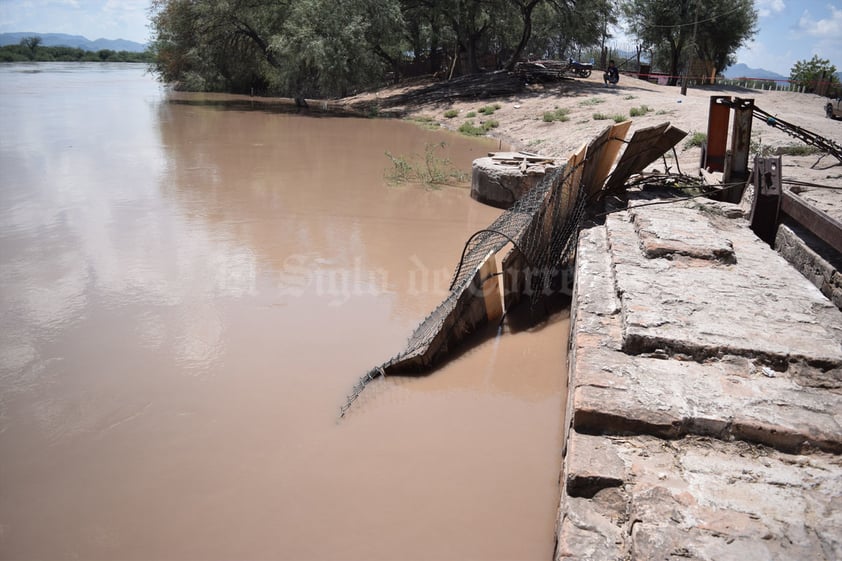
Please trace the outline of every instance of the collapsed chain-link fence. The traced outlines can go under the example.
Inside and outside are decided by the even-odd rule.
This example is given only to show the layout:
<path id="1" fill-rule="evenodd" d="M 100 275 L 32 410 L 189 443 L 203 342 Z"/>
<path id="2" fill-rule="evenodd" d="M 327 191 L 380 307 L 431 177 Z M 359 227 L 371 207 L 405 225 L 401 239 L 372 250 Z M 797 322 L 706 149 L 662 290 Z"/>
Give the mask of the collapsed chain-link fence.
<path id="1" fill-rule="evenodd" d="M 413 332 L 404 350 L 393 358 L 369 371 L 357 382 L 340 411 L 340 417 L 345 415 L 368 383 L 396 367 L 409 364 L 430 364 L 434 357 L 418 361 L 419 356 L 442 344 L 441 337 L 461 338 L 472 327 L 458 320 L 469 304 L 464 295 L 476 295 L 488 278 L 478 278 L 478 273 L 485 262 L 508 244 L 513 247 L 502 263 L 507 302 L 514 302 L 522 296 L 529 297 L 533 310 L 552 293 L 550 284 L 575 246 L 575 235 L 585 213 L 587 203 L 581 170 L 585 160 L 549 169 L 540 182 L 486 228 L 475 233 L 466 243 L 460 261 L 453 274 L 448 296 Z"/>

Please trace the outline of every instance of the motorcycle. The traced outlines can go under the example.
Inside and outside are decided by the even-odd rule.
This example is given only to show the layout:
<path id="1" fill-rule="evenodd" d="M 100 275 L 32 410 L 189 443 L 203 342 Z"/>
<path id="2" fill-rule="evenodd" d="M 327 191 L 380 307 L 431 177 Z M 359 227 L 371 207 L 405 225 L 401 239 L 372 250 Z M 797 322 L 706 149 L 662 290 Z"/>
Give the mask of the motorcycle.
<path id="1" fill-rule="evenodd" d="M 576 61 L 571 58 L 568 62 L 568 65 L 566 71 L 576 75 L 583 78 L 587 78 L 591 75 L 593 68 L 593 63 L 584 63 Z"/>

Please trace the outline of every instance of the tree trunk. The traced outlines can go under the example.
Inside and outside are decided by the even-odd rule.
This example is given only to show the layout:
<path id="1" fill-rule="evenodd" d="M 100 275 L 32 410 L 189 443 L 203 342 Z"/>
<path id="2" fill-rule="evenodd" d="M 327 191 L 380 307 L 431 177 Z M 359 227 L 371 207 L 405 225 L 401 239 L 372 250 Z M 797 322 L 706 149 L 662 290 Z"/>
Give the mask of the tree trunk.
<path id="1" fill-rule="evenodd" d="M 509 71 L 514 70 L 514 66 L 518 61 L 528 42 L 531 37 L 532 25 L 532 13 L 539 0 L 531 0 L 527 5 L 520 5 L 521 15 L 523 22 L 523 28 L 520 40 L 509 60 L 505 65 L 505 69 Z"/>
<path id="2" fill-rule="evenodd" d="M 439 42 L 440 40 L 439 25 L 433 21 L 430 21 L 431 28 L 429 62 L 431 75 L 441 71 L 442 61 L 442 54 L 439 52 L 440 46 Z"/>
<path id="3" fill-rule="evenodd" d="M 668 85 L 675 86 L 678 82 L 679 62 L 682 49 L 680 44 L 672 44 L 671 46 L 670 75 L 668 81 Z"/>

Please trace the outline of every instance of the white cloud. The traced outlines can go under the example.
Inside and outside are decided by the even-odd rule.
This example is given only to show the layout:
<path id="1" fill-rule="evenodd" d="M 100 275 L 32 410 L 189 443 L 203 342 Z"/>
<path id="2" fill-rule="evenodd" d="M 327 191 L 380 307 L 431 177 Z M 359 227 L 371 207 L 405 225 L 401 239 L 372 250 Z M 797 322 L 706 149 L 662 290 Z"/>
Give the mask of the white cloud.
<path id="1" fill-rule="evenodd" d="M 829 17 L 815 20 L 808 10 L 805 10 L 798 22 L 796 29 L 800 32 L 813 37 L 832 39 L 838 39 L 842 31 L 842 10 L 829 4 L 828 8 L 830 12 Z"/>
<path id="2" fill-rule="evenodd" d="M 756 0 L 755 4 L 759 17 L 765 17 L 782 12 L 786 7 L 786 6 L 783 0 Z"/>

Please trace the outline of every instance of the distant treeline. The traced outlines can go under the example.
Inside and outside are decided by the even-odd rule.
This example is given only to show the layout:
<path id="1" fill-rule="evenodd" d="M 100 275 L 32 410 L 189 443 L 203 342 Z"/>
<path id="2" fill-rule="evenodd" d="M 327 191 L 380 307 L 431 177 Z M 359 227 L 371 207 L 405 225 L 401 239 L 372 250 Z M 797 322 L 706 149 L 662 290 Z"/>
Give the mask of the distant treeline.
<path id="1" fill-rule="evenodd" d="M 154 55 L 149 51 L 142 52 L 116 51 L 105 49 L 94 51 L 87 51 L 80 48 L 59 46 L 49 47 L 37 45 L 33 48 L 23 43 L 16 45 L 7 45 L 0 48 L 0 62 L 126 62 L 149 63 L 154 62 Z"/>

